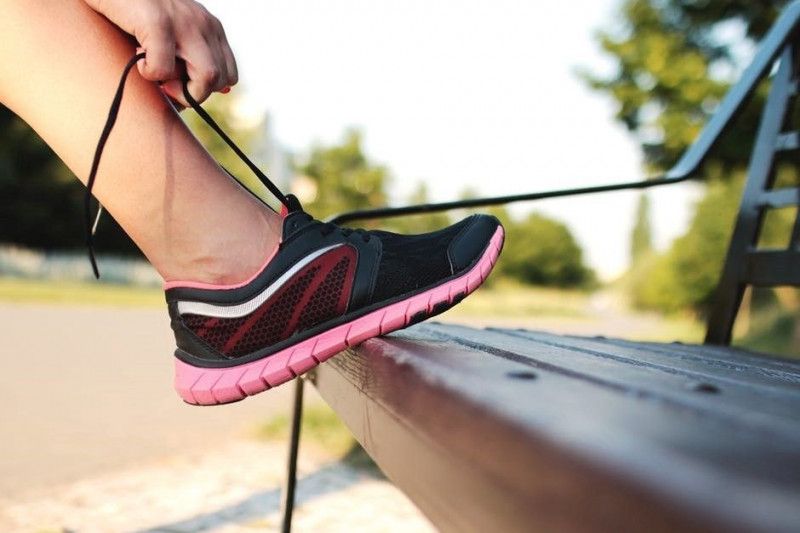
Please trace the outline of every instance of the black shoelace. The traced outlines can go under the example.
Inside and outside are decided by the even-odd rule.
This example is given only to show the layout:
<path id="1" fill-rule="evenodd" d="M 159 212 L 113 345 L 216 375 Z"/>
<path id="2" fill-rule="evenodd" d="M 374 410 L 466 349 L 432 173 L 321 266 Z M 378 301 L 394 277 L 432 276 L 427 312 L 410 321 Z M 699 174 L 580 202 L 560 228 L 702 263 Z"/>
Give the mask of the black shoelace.
<path id="1" fill-rule="evenodd" d="M 360 228 L 344 228 L 329 222 L 322 222 L 316 221 L 320 224 L 319 229 L 323 236 L 330 234 L 337 231 L 345 236 L 349 236 L 354 233 L 360 236 L 364 242 L 369 242 L 371 235 L 368 231 Z M 306 213 L 305 215 L 308 220 L 314 220 L 312 216 Z"/>
<path id="2" fill-rule="evenodd" d="M 107 119 L 97 144 L 87 184 L 84 207 L 86 230 L 86 243 L 89 257 L 95 277 L 100 278 L 94 250 L 94 236 L 102 211 L 102 205 L 99 205 L 94 222 L 92 220 L 92 192 L 101 158 L 105 145 L 117 119 L 127 78 L 130 72 L 137 62 L 145 57 L 145 53 L 139 53 L 131 58 L 124 68 L 118 87 L 108 113 Z M 244 153 L 219 126 L 191 95 L 188 90 L 187 77 L 183 81 L 183 94 L 186 101 L 192 108 L 221 138 L 250 169 L 276 198 L 284 205 L 289 212 L 301 209 L 299 202 L 292 195 L 284 195 L 280 190 Z"/>

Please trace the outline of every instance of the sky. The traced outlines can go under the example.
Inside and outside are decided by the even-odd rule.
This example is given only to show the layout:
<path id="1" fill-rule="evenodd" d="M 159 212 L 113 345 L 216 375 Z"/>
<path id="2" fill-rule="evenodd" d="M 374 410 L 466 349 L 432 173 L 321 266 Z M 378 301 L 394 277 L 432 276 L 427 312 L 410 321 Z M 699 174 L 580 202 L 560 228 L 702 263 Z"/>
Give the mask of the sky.
<path id="1" fill-rule="evenodd" d="M 203 1 L 222 22 L 239 63 L 240 83 L 236 88 L 247 114 L 269 114 L 273 137 L 290 152 L 304 154 L 315 143 L 336 143 L 351 126 L 363 131 L 365 151 L 372 160 L 387 166 L 392 174 L 391 202 L 400 205 L 421 180 L 426 182 L 433 201 L 455 199 L 467 187 L 483 195 L 501 195 L 640 179 L 645 177 L 637 141 L 614 121 L 615 104 L 611 99 L 588 89 L 577 73 L 580 68 L 599 73 L 610 72 L 611 62 L 601 54 L 594 38 L 598 29 L 613 27 L 618 0 L 575 0 L 571 2 L 435 0 L 272 0 L 256 2 Z M 585 251 L 587 261 L 605 280 L 625 271 L 629 258 L 629 239 L 638 193 L 624 192 L 520 204 L 512 210 L 520 216 L 534 209 L 567 223 Z M 698 192 L 696 186 L 682 185 L 651 191 L 656 246 L 662 248 L 684 231 Z"/>

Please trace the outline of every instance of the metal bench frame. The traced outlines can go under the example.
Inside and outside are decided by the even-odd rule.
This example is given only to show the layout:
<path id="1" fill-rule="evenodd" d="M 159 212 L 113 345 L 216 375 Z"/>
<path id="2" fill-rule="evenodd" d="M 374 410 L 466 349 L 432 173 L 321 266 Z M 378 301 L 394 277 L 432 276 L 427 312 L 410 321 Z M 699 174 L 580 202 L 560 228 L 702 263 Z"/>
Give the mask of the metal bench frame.
<path id="1" fill-rule="evenodd" d="M 645 189 L 678 183 L 699 177 L 702 165 L 713 147 L 742 110 L 757 87 L 770 73 L 777 64 L 752 153 L 744 192 L 707 328 L 705 344 L 730 345 L 733 326 L 747 285 L 760 286 L 800 285 L 800 209 L 787 248 L 780 250 L 761 250 L 756 248 L 765 213 L 770 209 L 800 205 L 800 186 L 774 189 L 776 153 L 800 149 L 800 131 L 784 132 L 791 109 L 791 103 L 798 95 L 798 52 L 800 25 L 800 0 L 796 0 L 788 6 L 761 43 L 755 57 L 738 82 L 729 91 L 697 139 L 670 170 L 662 175 L 641 181 L 468 200 L 353 211 L 333 217 L 331 222 L 342 223 L 358 220 L 386 218 L 561 197 L 635 189 Z M 304 379 L 296 379 L 285 484 L 282 496 L 283 531 L 290 531 L 295 497 L 297 460 L 302 416 Z"/>

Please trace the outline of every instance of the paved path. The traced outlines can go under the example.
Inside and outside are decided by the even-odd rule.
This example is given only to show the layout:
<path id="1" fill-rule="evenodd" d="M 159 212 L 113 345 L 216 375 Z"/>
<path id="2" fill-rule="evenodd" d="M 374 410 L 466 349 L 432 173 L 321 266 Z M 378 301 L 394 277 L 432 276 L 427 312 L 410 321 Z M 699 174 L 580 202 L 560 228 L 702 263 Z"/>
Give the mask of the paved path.
<path id="1" fill-rule="evenodd" d="M 283 444 L 240 440 L 219 446 L 210 451 L 188 453 L 117 471 L 46 490 L 36 497 L 22 498 L 0 506 L 0 530 L 6 533 L 41 531 L 168 533 L 246 533 L 258 531 L 278 531 L 280 524 L 280 483 L 283 473 L 282 461 L 270 461 L 269 457 L 283 456 Z M 343 463 L 330 463 L 312 449 L 304 452 L 300 459 L 297 501 L 293 530 L 299 532 L 335 532 L 372 531 L 406 533 L 428 533 L 434 530 L 408 499 L 375 471 L 355 468 Z"/>
<path id="2" fill-rule="evenodd" d="M 291 387 L 283 387 L 229 406 L 198 408 L 182 403 L 172 389 L 172 340 L 165 311 L 157 310 L 0 304 L 0 436 L 0 497 L 15 496 L 46 487 L 186 450 L 196 451 L 216 448 L 232 438 L 249 432 L 259 422 L 288 409 Z"/>

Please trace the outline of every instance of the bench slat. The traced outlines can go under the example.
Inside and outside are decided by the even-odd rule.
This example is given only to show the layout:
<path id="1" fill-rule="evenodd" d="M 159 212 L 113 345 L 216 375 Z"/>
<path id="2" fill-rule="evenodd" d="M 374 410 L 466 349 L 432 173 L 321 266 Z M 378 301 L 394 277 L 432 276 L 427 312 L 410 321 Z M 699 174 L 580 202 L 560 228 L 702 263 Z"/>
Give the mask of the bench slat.
<path id="1" fill-rule="evenodd" d="M 588 339 L 561 337 L 555 335 L 537 334 L 532 338 L 513 332 L 483 331 L 448 326 L 442 328 L 445 332 L 454 334 L 454 342 L 473 343 L 475 349 L 522 360 L 534 367 L 549 367 L 581 379 L 592 381 L 598 385 L 618 390 L 622 393 L 665 403 L 679 409 L 690 409 L 700 416 L 711 416 L 723 419 L 743 430 L 766 431 L 792 436 L 800 447 L 800 386 L 792 385 L 780 387 L 756 374 L 750 383 L 739 373 L 722 366 L 705 367 L 691 364 L 685 360 L 648 352 L 644 347 L 638 351 L 632 348 L 620 347 L 612 351 Z M 717 393 L 704 393 L 699 386 L 706 384 L 718 388 Z"/>

